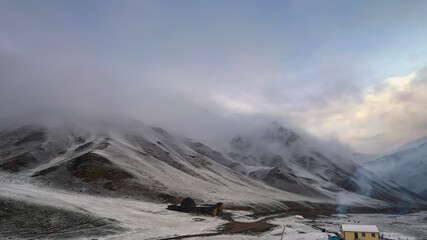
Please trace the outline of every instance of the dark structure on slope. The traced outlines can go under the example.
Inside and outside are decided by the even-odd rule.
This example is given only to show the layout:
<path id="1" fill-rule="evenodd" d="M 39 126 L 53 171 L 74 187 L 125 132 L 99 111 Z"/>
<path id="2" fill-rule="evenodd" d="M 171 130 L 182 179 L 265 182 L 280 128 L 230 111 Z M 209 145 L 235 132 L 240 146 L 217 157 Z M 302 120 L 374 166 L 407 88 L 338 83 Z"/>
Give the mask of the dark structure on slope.
<path id="1" fill-rule="evenodd" d="M 180 204 L 180 205 L 175 204 L 171 205 L 168 205 L 167 209 L 175 211 L 191 213 L 208 214 L 214 216 L 218 215 L 222 215 L 223 211 L 223 203 L 218 203 L 215 205 L 197 205 L 195 201 L 189 197 L 186 197 Z"/>

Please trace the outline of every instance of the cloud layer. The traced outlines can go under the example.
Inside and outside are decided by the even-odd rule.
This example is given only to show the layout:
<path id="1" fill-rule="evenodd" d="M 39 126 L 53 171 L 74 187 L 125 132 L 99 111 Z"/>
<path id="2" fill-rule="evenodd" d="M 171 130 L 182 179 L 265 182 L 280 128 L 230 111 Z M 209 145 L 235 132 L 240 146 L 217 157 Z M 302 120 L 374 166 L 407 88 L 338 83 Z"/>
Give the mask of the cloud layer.
<path id="1" fill-rule="evenodd" d="M 398 147 L 404 143 L 413 139 L 427 135 L 427 109 L 425 108 L 427 101 L 427 79 L 426 70 L 422 70 L 408 75 L 388 78 L 379 84 L 366 89 L 360 97 L 360 100 L 344 103 L 340 101 L 335 102 L 331 102 L 327 108 L 322 110 L 312 109 L 304 114 L 298 115 L 303 119 L 309 119 L 307 125 L 311 125 L 308 130 L 316 134 L 321 135 L 330 132 L 335 133 L 343 141 L 349 143 L 354 146 L 359 150 L 374 153 L 379 151 L 389 151 Z"/>
<path id="2" fill-rule="evenodd" d="M 241 130 L 266 122 L 276 120 L 292 128 L 303 129 L 319 137 L 342 141 L 360 151 L 369 152 L 386 151 L 406 141 L 425 134 L 425 74 L 427 47 L 427 1 L 413 1 L 406 3 L 390 1 L 373 3 L 369 1 L 347 2 L 337 1 L 315 2 L 293 1 L 232 1 L 201 2 L 197 1 L 171 2 L 147 1 L 44 1 L 34 2 L 5 0 L 0 3 L 0 118 L 38 114 L 45 111 L 62 111 L 85 116 L 107 117 L 128 116 L 183 133 L 204 141 L 226 139 Z"/>

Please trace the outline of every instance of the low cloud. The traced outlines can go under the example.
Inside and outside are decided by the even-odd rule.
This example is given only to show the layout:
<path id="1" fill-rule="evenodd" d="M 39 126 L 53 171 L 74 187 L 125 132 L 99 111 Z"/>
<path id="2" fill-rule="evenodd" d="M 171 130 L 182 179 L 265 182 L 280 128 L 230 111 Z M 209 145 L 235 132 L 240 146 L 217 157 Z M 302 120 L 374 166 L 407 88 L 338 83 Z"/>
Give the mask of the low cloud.
<path id="1" fill-rule="evenodd" d="M 403 66 L 398 72 L 412 71 L 425 63 L 422 52 L 427 51 L 424 42 L 427 4 L 393 3 L 389 5 L 355 4 L 350 8 L 365 13 L 343 16 L 343 10 L 349 7 L 342 3 L 317 4 L 309 7 L 303 2 L 248 2 L 243 5 L 228 1 L 206 5 L 191 1 L 183 3 L 142 2 L 76 1 L 47 1 L 43 4 L 8 0 L 0 2 L 0 118 L 27 118 L 46 112 L 63 112 L 100 118 L 127 117 L 139 119 L 151 125 L 158 125 L 203 141 L 222 141 L 246 129 L 276 120 L 289 128 L 296 128 L 330 140 L 337 146 L 343 141 L 364 152 L 384 151 L 426 133 L 425 96 L 425 71 L 419 71 L 410 76 L 390 79 L 378 84 L 377 73 Z M 402 64 L 401 59 L 389 56 L 402 53 L 414 57 Z M 399 9 L 400 18 L 396 18 L 395 9 Z M 401 34 L 403 28 L 407 35 Z"/>
<path id="2" fill-rule="evenodd" d="M 319 135 L 325 134 L 327 131 L 337 133 L 342 141 L 349 143 L 358 150 L 366 152 L 375 153 L 390 151 L 415 138 L 427 135 L 427 129 L 425 123 L 427 120 L 427 110 L 425 107 L 427 103 L 427 83 L 426 70 L 422 70 L 408 75 L 388 78 L 376 86 L 366 89 L 361 97 L 361 101 L 355 101 L 344 104 L 341 102 L 332 102 L 328 108 L 324 109 L 320 112 L 314 110 L 307 113 L 306 118 L 313 119 L 317 117 L 318 121 L 316 126 L 308 120 L 313 126 L 309 127 L 309 131 Z M 321 115 L 322 112 L 329 112 L 326 116 Z"/>

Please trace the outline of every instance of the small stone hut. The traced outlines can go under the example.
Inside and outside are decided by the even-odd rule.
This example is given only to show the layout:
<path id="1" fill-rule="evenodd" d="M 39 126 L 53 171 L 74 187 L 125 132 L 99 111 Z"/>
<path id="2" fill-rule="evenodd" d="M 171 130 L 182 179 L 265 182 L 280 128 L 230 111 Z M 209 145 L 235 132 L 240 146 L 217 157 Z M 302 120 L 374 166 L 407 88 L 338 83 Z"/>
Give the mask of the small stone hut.
<path id="1" fill-rule="evenodd" d="M 192 207 L 196 207 L 197 204 L 196 204 L 195 200 L 191 199 L 193 198 L 188 197 L 184 199 L 180 204 L 181 206 Z"/>
<path id="2" fill-rule="evenodd" d="M 187 197 L 178 205 L 176 204 L 168 205 L 167 209 L 177 211 L 191 213 L 208 214 L 214 216 L 218 215 L 222 215 L 223 211 L 223 203 L 220 202 L 214 205 L 197 205 L 195 201 L 191 197 Z"/>

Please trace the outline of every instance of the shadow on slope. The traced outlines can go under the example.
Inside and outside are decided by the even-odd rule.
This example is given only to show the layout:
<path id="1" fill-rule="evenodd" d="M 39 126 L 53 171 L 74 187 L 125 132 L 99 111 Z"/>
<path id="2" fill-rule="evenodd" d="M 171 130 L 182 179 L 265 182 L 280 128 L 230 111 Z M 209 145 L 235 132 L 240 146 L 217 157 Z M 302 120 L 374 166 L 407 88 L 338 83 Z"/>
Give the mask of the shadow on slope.
<path id="1" fill-rule="evenodd" d="M 26 238 L 61 239 L 67 239 L 75 237 L 89 237 L 104 236 L 118 233 L 125 230 L 117 224 L 115 220 L 97 217 L 54 207 L 38 205 L 22 201 L 0 198 L 0 238 Z"/>
<path id="2" fill-rule="evenodd" d="M 107 158 L 92 152 L 90 152 L 55 166 L 50 167 L 35 173 L 31 177 L 36 177 L 42 180 L 48 181 L 58 186 L 71 190 L 96 194 L 103 194 L 111 196 L 132 196 L 141 199 L 170 199 L 173 197 L 156 192 L 139 183 L 133 175 L 112 162 Z"/>

